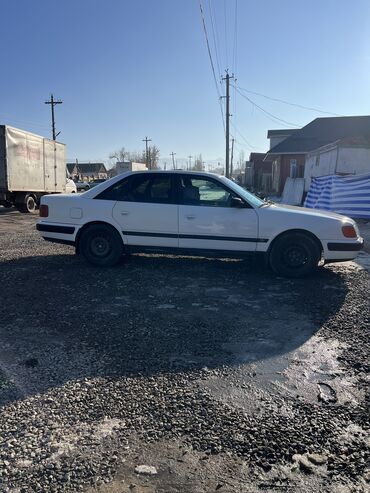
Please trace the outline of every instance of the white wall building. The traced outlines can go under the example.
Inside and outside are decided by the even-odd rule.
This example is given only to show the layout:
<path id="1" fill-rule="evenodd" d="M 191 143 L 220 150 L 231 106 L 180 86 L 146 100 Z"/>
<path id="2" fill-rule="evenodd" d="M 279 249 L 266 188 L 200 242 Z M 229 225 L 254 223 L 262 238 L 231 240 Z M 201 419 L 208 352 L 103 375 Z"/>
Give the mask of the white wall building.
<path id="1" fill-rule="evenodd" d="M 342 139 L 309 152 L 306 156 L 304 177 L 305 179 L 305 190 L 308 191 L 311 182 L 311 178 L 321 176 L 338 174 L 341 175 L 370 173 L 370 138 L 350 138 L 348 139 Z"/>

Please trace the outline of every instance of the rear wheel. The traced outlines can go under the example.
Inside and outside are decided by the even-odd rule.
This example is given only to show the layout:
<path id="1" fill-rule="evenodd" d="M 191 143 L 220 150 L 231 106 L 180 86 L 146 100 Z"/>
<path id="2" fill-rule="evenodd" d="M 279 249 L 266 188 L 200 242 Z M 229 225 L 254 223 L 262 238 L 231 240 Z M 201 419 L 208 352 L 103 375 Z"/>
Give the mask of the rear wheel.
<path id="1" fill-rule="evenodd" d="M 80 247 L 80 251 L 87 260 L 94 265 L 107 267 L 112 266 L 118 263 L 124 253 L 123 242 L 118 232 L 111 227 L 103 224 L 98 224 L 87 227 L 82 233 L 79 243 Z"/>
<path id="2" fill-rule="evenodd" d="M 18 210 L 23 213 L 34 213 L 36 212 L 37 204 L 35 196 L 31 194 L 26 194 L 22 203 L 18 204 L 17 205 Z"/>
<path id="3" fill-rule="evenodd" d="M 276 274 L 288 277 L 303 277 L 313 272 L 318 266 L 321 255 L 321 250 L 315 239 L 308 235 L 298 232 L 286 234 L 277 239 L 273 244 L 271 249 L 269 259 L 271 267 Z"/>

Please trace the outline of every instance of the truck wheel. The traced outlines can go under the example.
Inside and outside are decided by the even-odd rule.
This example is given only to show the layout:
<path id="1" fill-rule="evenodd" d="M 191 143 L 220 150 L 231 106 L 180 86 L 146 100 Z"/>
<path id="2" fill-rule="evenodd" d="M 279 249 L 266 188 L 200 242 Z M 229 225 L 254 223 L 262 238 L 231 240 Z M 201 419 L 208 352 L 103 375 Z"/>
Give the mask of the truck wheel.
<path id="1" fill-rule="evenodd" d="M 100 224 L 88 226 L 82 233 L 79 242 L 80 251 L 87 261 L 96 266 L 107 267 L 115 265 L 119 262 L 124 252 L 123 242 L 117 231 L 108 225 Z"/>
<path id="2" fill-rule="evenodd" d="M 299 232 L 294 233 L 288 233 L 282 236 L 275 241 L 272 246 L 269 257 L 270 266 L 275 273 L 287 277 L 304 277 L 308 275 L 317 268 L 321 255 L 321 251 L 316 241 L 310 236 Z"/>
<path id="3" fill-rule="evenodd" d="M 17 207 L 20 212 L 25 213 L 34 213 L 36 212 L 37 204 L 34 195 L 30 194 L 26 194 L 24 198 L 24 202 L 16 204 Z"/>

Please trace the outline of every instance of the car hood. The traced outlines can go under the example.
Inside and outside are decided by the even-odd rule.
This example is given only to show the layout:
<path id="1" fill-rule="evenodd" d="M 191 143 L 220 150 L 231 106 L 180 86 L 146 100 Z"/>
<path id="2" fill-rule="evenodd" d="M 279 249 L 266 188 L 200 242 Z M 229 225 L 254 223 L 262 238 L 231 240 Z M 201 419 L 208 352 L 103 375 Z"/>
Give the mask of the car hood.
<path id="1" fill-rule="evenodd" d="M 305 216 L 325 218 L 329 218 L 336 219 L 342 222 L 347 221 L 351 223 L 355 222 L 350 218 L 346 216 L 338 214 L 333 212 L 296 206 L 293 206 L 281 204 L 272 204 L 267 207 L 271 210 L 282 212 L 288 212 Z"/>

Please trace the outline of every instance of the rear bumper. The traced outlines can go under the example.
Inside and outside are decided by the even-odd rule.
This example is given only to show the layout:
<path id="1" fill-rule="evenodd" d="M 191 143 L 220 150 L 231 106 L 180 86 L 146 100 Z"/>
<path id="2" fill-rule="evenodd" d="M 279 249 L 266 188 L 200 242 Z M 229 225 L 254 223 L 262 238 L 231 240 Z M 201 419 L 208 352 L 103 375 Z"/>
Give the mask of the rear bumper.
<path id="1" fill-rule="evenodd" d="M 60 224 L 50 223 L 46 221 L 39 221 L 36 225 L 36 229 L 40 232 L 41 236 L 47 241 L 63 244 L 70 245 L 75 245 L 77 232 L 79 227 L 73 224 Z"/>
<path id="2" fill-rule="evenodd" d="M 47 224 L 39 223 L 36 225 L 36 229 L 41 232 L 56 233 L 73 235 L 75 231 L 75 227 L 73 226 L 66 226 Z"/>

